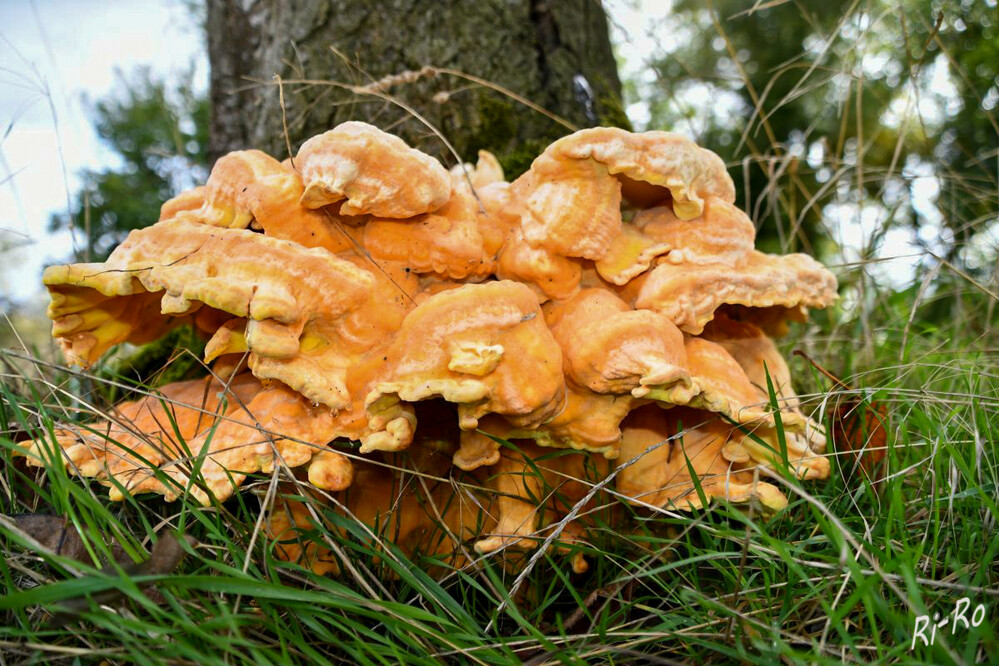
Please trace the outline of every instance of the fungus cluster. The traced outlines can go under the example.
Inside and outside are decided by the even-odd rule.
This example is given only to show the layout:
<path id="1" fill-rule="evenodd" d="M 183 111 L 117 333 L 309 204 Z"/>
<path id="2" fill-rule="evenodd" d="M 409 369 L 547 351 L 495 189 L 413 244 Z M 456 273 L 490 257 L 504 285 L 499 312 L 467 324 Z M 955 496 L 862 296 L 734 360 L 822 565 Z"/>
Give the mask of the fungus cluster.
<path id="1" fill-rule="evenodd" d="M 478 553 L 533 547 L 548 525 L 562 522 L 562 544 L 583 537 L 583 526 L 563 519 L 598 483 L 636 506 L 692 509 L 713 498 L 779 510 L 787 500 L 760 470 L 819 479 L 829 474 L 821 429 L 800 410 L 788 370 L 770 336 L 836 299 L 836 280 L 806 255 L 773 256 L 754 250 L 755 225 L 734 203 L 735 188 L 720 158 L 676 134 L 600 128 L 579 131 L 551 144 L 524 175 L 509 183 L 492 154 L 448 171 L 438 161 L 364 122 L 348 122 L 305 142 L 294 158 L 281 162 L 257 150 L 232 152 L 217 161 L 206 184 L 163 203 L 158 223 L 132 232 L 104 263 L 54 266 L 45 271 L 53 330 L 70 362 L 88 367 L 117 343 L 146 343 L 185 323 L 205 335 L 208 378 L 166 385 L 154 395 L 118 406 L 109 422 L 62 428 L 56 438 L 68 468 L 109 485 L 112 498 L 152 491 L 173 499 L 185 492 L 205 503 L 226 500 L 249 474 L 286 467 L 315 494 L 369 525 L 388 526 L 386 536 L 405 549 L 451 556 L 470 543 Z M 268 520 L 274 536 L 309 523 L 308 506 L 289 499 Z M 285 545 L 283 554 L 324 572 L 337 566 L 319 544 Z M 46 442 L 37 440 L 27 454 L 34 464 L 51 459 Z"/>

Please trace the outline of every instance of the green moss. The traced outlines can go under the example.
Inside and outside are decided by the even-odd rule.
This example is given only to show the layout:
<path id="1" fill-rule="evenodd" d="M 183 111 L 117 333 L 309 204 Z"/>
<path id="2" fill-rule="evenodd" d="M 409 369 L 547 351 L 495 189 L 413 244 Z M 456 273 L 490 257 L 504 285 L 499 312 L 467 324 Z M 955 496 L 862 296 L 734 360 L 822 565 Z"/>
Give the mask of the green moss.
<path id="1" fill-rule="evenodd" d="M 496 94 L 484 93 L 477 96 L 478 110 L 478 121 L 479 125 L 474 135 L 469 140 L 469 144 L 478 144 L 472 152 L 482 149 L 493 151 L 501 150 L 511 143 L 516 141 L 518 134 L 518 128 L 515 122 L 516 111 L 513 102 L 505 97 L 501 97 Z"/>
<path id="2" fill-rule="evenodd" d="M 618 127 L 627 130 L 632 131 L 633 127 L 624 109 L 621 99 L 615 95 L 609 94 L 598 97 L 597 102 L 597 113 L 600 126 Z"/>
<path id="3" fill-rule="evenodd" d="M 546 148 L 550 141 L 538 140 L 537 139 L 524 141 L 501 154 L 496 156 L 503 168 L 506 178 L 511 181 L 528 170 L 535 158 Z"/>
<path id="4" fill-rule="evenodd" d="M 537 156 L 552 142 L 567 132 L 540 115 L 537 123 L 523 122 L 525 115 L 536 113 L 503 96 L 491 93 L 478 96 L 478 125 L 467 141 L 467 150 L 461 151 L 467 160 L 474 161 L 479 150 L 488 150 L 495 155 L 503 168 L 507 180 L 512 180 L 526 171 Z M 523 133 L 536 134 L 543 131 L 543 136 L 525 138 Z M 550 129 L 545 132 L 543 123 L 551 124 Z"/>
<path id="5" fill-rule="evenodd" d="M 463 159 L 474 162 L 479 150 L 487 150 L 496 155 L 508 180 L 513 180 L 527 170 L 538 155 L 552 142 L 569 133 L 564 127 L 506 97 L 496 93 L 484 92 L 476 97 L 475 103 L 477 107 L 476 126 L 462 145 L 456 146 Z M 596 107 L 599 125 L 619 127 L 630 130 L 632 126 L 617 95 L 609 92 L 598 97 Z"/>
<path id="6" fill-rule="evenodd" d="M 153 388 L 177 381 L 195 378 L 207 374 L 204 366 L 199 360 L 203 358 L 205 342 L 191 326 L 183 326 L 175 329 L 157 341 L 147 344 L 126 355 L 113 358 L 99 370 L 99 376 L 138 383 L 147 388 Z M 121 396 L 109 396 L 115 401 Z"/>

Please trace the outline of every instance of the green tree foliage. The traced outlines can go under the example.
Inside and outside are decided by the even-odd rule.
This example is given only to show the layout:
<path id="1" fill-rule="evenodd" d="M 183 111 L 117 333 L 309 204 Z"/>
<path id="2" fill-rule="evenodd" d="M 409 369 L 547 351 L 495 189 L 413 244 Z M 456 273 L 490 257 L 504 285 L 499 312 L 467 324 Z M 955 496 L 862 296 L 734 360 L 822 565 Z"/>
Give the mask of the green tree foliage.
<path id="1" fill-rule="evenodd" d="M 673 39 L 666 57 L 651 63 L 655 78 L 630 86 L 631 102 L 644 101 L 648 106 L 651 127 L 685 128 L 728 160 L 743 203 L 761 225 L 762 246 L 813 249 L 811 242 L 829 235 L 822 219 L 826 204 L 875 206 L 892 223 L 916 228 L 930 220 L 943 223 L 961 241 L 996 218 L 995 153 L 999 132 L 994 113 L 999 94 L 999 21 L 994 0 L 939 2 L 935 0 L 835 0 L 828 2 L 747 3 L 740 0 L 678 0 L 663 21 Z M 924 176 L 934 177 L 940 187 L 931 210 L 913 204 L 914 188 L 928 186 Z"/>
<path id="2" fill-rule="evenodd" d="M 154 221 L 162 202 L 181 191 L 203 182 L 207 176 L 206 148 L 208 137 L 209 104 L 206 96 L 195 91 L 189 75 L 178 83 L 168 83 L 155 77 L 146 69 L 140 69 L 128 78 L 120 75 L 120 92 L 94 104 L 94 123 L 100 137 L 114 153 L 118 163 L 98 170 L 86 170 L 83 175 L 84 186 L 72 201 L 71 218 L 64 214 L 53 216 L 50 221 L 51 230 L 67 228 L 71 224 L 83 237 L 83 247 L 89 261 L 102 261 L 130 230 L 147 226 Z"/>

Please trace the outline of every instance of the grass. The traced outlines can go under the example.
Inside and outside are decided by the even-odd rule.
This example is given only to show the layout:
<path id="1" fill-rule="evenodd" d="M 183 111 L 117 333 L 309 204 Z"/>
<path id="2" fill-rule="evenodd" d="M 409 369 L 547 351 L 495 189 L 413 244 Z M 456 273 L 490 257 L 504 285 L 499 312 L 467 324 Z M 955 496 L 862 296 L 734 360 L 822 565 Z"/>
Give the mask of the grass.
<path id="1" fill-rule="evenodd" d="M 356 570 L 339 578 L 322 577 L 275 558 L 274 545 L 257 528 L 269 475 L 253 481 L 255 489 L 215 507 L 138 497 L 112 504 L 101 486 L 72 477 L 59 467 L 38 471 L 10 458 L 23 437 L 44 437 L 78 405 L 99 404 L 110 384 L 7 353 L 0 405 L 2 514 L 53 513 L 65 517 L 85 535 L 96 559 L 86 564 L 52 555 L 4 525 L 0 641 L 4 663 L 109 659 L 113 663 L 262 663 L 311 660 L 359 663 L 422 663 L 426 662 L 645 663 L 759 661 L 830 663 L 869 661 L 975 663 L 998 650 L 994 609 L 999 596 L 999 536 L 995 524 L 999 478 L 999 365 L 994 337 L 961 338 L 964 322 L 936 327 L 893 320 L 897 299 L 872 312 L 865 326 L 878 341 L 872 353 L 856 343 L 851 321 L 834 325 L 835 312 L 804 337 L 813 356 L 839 371 L 850 388 L 824 391 L 831 384 L 799 358 L 793 366 L 811 410 L 860 393 L 886 406 L 889 420 L 887 462 L 875 491 L 849 451 L 829 450 L 833 471 L 827 481 L 782 484 L 792 502 L 769 521 L 720 502 L 693 513 L 630 509 L 608 494 L 600 505 L 630 514 L 612 526 L 597 521 L 585 547 L 592 569 L 573 575 L 566 557 L 547 550 L 523 580 L 486 557 L 435 580 L 424 572 L 436 563 L 378 550 L 341 516 L 319 505 L 321 520 L 306 537 L 336 542 Z M 115 542 L 137 558 L 164 527 L 193 536 L 198 542 L 175 571 L 135 577 L 99 567 Z M 961 596 L 986 605 L 986 621 L 966 632 L 938 631 L 934 646 L 910 649 L 916 615 L 950 612 Z M 116 588 L 122 598 L 102 607 L 92 600 L 81 614 L 53 624 L 50 613 L 65 601 L 91 596 Z M 987 303 L 981 293 L 962 293 L 979 307 Z"/>

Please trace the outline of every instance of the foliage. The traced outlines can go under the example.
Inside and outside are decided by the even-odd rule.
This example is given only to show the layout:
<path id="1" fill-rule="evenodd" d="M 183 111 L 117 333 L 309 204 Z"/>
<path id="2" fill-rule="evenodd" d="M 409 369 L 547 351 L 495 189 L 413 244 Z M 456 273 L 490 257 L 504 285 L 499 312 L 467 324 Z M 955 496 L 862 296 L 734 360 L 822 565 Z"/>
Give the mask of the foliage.
<path id="1" fill-rule="evenodd" d="M 679 1 L 650 33 L 675 35 L 664 57 L 649 64 L 654 75 L 630 83 L 630 101 L 647 105 L 650 127 L 681 127 L 727 159 L 740 192 L 739 198 L 763 226 L 762 237 L 772 247 L 813 249 L 810 241 L 836 235 L 828 206 L 872 206 L 893 225 L 912 227 L 941 222 L 964 241 L 996 219 L 996 202 L 981 195 L 996 189 L 995 152 L 999 130 L 994 111 L 999 98 L 999 21 L 994 2 L 917 0 L 746 3 L 739 0 Z M 939 181 L 939 191 L 927 208 L 912 204 L 928 182 L 918 176 L 931 176 Z M 958 246 L 952 243 L 945 250 L 953 255 Z"/>
<path id="2" fill-rule="evenodd" d="M 130 230 L 147 226 L 154 221 L 161 203 L 177 193 L 202 182 L 207 176 L 207 141 L 209 106 L 207 98 L 193 89 L 190 72 L 185 80 L 170 84 L 153 76 L 148 69 L 139 69 L 128 78 L 121 76 L 120 94 L 99 101 L 93 106 L 94 121 L 98 134 L 117 157 L 119 164 L 99 170 L 86 170 L 83 175 L 84 187 L 76 195 L 71 207 L 71 218 L 64 214 L 52 216 L 50 229 L 74 228 L 85 233 L 86 261 L 102 261 Z"/>

